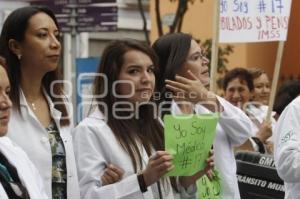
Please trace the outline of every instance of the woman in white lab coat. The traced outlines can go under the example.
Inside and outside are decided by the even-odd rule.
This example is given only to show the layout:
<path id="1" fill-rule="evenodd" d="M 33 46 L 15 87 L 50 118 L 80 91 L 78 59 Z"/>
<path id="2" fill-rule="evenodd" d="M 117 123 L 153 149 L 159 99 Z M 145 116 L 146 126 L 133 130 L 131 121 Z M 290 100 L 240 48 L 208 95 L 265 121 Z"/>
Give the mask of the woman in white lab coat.
<path id="1" fill-rule="evenodd" d="M 37 170 L 33 164 L 29 159 L 27 155 L 21 148 L 17 146 L 6 136 L 12 103 L 9 98 L 10 87 L 9 82 L 4 66 L 5 64 L 2 58 L 0 56 L 0 199 L 7 199 L 11 198 L 16 199 L 46 199 L 48 198 L 45 192 L 42 180 Z"/>
<path id="2" fill-rule="evenodd" d="M 0 38 L 0 53 L 6 58 L 8 67 L 8 73 L 11 84 L 11 91 L 10 96 L 13 103 L 12 115 L 10 120 L 8 136 L 26 151 L 32 161 L 36 166 L 41 174 L 49 198 L 60 198 L 80 199 L 77 175 L 71 135 L 72 119 L 67 110 L 67 100 L 63 93 L 62 86 L 58 80 L 58 66 L 61 50 L 61 45 L 59 41 L 60 34 L 57 22 L 55 16 L 49 9 L 42 7 L 23 7 L 12 12 L 7 18 L 3 26 Z"/>
<path id="3" fill-rule="evenodd" d="M 274 158 L 277 171 L 281 179 L 283 179 L 285 184 L 285 199 L 299 199 L 300 195 L 300 139 L 300 99 L 299 86 L 298 89 L 298 97 L 291 102 L 284 110 L 279 117 L 277 125 L 275 129 L 275 137 Z"/>
<path id="4" fill-rule="evenodd" d="M 254 88 L 253 79 L 251 73 L 247 69 L 243 68 L 236 68 L 231 70 L 225 75 L 223 83 L 223 87 L 225 95 L 225 99 L 245 112 L 251 119 L 254 125 L 253 132 L 255 136 L 251 137 L 248 142 L 247 142 L 242 146 L 237 149 L 241 150 L 245 150 L 256 151 L 262 153 L 273 153 L 273 142 L 268 139 L 272 136 L 272 127 L 271 122 L 264 121 L 260 123 L 249 109 L 249 106 L 253 104 L 250 100 L 253 94 Z"/>
<path id="5" fill-rule="evenodd" d="M 251 102 L 246 108 L 247 113 L 251 115 L 252 119 L 259 129 L 262 126 L 266 125 L 266 122 L 265 122 L 267 114 L 270 92 L 270 81 L 266 72 L 263 70 L 259 68 L 255 68 L 247 70 L 252 74 L 252 75 L 254 87 L 253 94 L 251 101 Z M 268 143 L 266 149 L 267 149 L 269 154 L 273 154 L 273 152 L 274 134 L 273 134 L 276 124 L 276 120 L 274 117 L 277 113 L 273 111 L 271 116 L 272 134 L 268 139 Z"/>
<path id="6" fill-rule="evenodd" d="M 116 41 L 107 46 L 103 53 L 97 76 L 94 85 L 95 86 L 94 93 L 97 105 L 96 110 L 88 117 L 81 122 L 74 130 L 74 143 L 76 160 L 78 165 L 78 174 L 82 197 L 85 199 L 108 198 L 113 199 L 121 198 L 125 199 L 138 199 L 143 198 L 152 199 L 156 198 L 173 199 L 175 196 L 169 178 L 163 176 L 173 168 L 172 161 L 172 156 L 164 150 L 163 131 L 162 126 L 156 118 L 155 112 L 156 106 L 151 100 L 155 87 L 155 82 L 157 71 L 157 65 L 156 56 L 151 48 L 133 40 L 128 40 L 124 41 Z M 178 188 L 182 198 L 195 197 L 194 178 L 179 178 L 177 182 Z M 107 184 L 107 180 L 101 179 L 97 176 L 104 174 L 109 163 L 120 168 L 125 172 L 119 181 L 117 176 L 113 174 L 109 177 L 117 180 L 111 180 Z"/>
<path id="7" fill-rule="evenodd" d="M 165 35 L 157 39 L 152 46 L 159 57 L 160 73 L 158 81 L 158 89 L 161 93 L 160 103 L 164 103 L 170 107 L 165 106 L 162 114 L 169 113 L 176 114 L 196 112 L 197 113 L 221 112 L 214 143 L 214 154 L 216 169 L 219 171 L 221 179 L 221 189 L 220 198 L 225 199 L 238 199 L 240 198 L 236 175 L 236 166 L 234 154 L 234 148 L 243 144 L 248 138 L 252 136 L 252 121 L 241 111 L 222 98 L 207 90 L 210 80 L 208 66 L 209 61 L 205 56 L 204 50 L 200 48 L 196 41 L 189 34 L 181 33 L 174 33 Z M 174 98 L 174 93 L 177 98 Z"/>

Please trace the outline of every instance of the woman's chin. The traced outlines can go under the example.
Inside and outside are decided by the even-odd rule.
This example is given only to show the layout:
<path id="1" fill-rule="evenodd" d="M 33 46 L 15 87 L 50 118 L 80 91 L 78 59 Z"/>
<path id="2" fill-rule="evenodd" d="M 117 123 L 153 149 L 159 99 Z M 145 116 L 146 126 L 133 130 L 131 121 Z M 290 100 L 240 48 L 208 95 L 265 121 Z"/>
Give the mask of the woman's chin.
<path id="1" fill-rule="evenodd" d="M 209 87 L 210 83 L 210 78 L 206 78 L 204 79 L 205 78 L 201 79 L 202 84 L 206 87 Z"/>

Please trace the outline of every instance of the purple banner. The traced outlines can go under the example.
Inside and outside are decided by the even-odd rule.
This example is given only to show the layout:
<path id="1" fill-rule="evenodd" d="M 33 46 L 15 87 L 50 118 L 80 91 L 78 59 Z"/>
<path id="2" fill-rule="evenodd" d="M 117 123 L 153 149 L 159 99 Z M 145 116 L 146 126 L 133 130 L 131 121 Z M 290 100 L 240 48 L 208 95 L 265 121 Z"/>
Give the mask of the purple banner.
<path id="1" fill-rule="evenodd" d="M 81 16 L 84 15 L 94 14 L 99 13 L 103 14 L 106 13 L 116 13 L 117 15 L 118 10 L 117 6 L 89 6 L 85 7 L 81 7 L 77 8 L 77 14 Z M 44 5 L 48 7 L 56 14 L 71 14 L 71 8 L 65 6 L 59 5 L 55 5 L 49 2 L 43 1 L 45 2 L 38 1 L 40 2 L 36 2 L 33 4 L 31 5 Z"/>
<path id="2" fill-rule="evenodd" d="M 117 5 L 109 6 L 86 5 L 84 4 L 97 3 L 116 3 L 116 0 L 77 0 L 77 4 L 81 4 L 76 9 L 77 16 L 76 19 L 76 24 L 72 24 L 73 26 L 76 25 L 76 32 L 98 32 L 115 31 L 117 30 L 118 10 Z M 70 25 L 71 19 L 70 14 L 72 13 L 72 9 L 67 6 L 71 0 L 31 0 L 31 5 L 44 5 L 49 7 L 55 14 L 61 31 L 64 32 L 71 32 L 73 27 Z"/>
<path id="3" fill-rule="evenodd" d="M 31 3 L 31 5 L 48 5 L 46 6 L 51 5 L 66 5 L 70 3 L 70 0 L 29 0 L 27 1 Z"/>
<path id="4" fill-rule="evenodd" d="M 117 25 L 102 25 L 100 26 L 82 26 L 82 27 L 80 26 L 76 28 L 76 31 L 80 33 L 83 32 L 112 32 L 117 31 Z M 72 27 L 68 26 L 63 26 L 60 28 L 61 32 L 68 33 L 70 33 L 72 31 Z"/>
<path id="5" fill-rule="evenodd" d="M 53 3 L 55 2 L 51 1 L 35 1 L 37 2 L 32 2 L 31 5 L 46 6 L 50 9 L 56 14 L 71 14 L 71 8 L 69 8 L 64 5 L 58 4 L 58 5 Z"/>
<path id="6" fill-rule="evenodd" d="M 71 14 L 72 10 L 73 9 L 65 7 L 59 6 L 48 6 L 54 13 L 54 14 L 58 15 L 56 14 Z"/>
<path id="7" fill-rule="evenodd" d="M 57 17 L 57 21 L 59 25 L 63 25 L 64 24 L 65 25 L 69 23 L 70 21 L 70 17 L 68 16 L 57 16 L 56 19 Z"/>
<path id="8" fill-rule="evenodd" d="M 117 10 L 117 6 L 107 6 L 103 7 L 97 6 L 90 6 L 86 7 L 83 7 L 77 8 L 77 12 L 78 14 L 82 14 L 99 13 L 117 13 L 118 9 Z"/>
<path id="9" fill-rule="evenodd" d="M 105 16 L 98 15 L 94 16 L 87 16 L 77 17 L 76 22 L 78 23 L 75 25 L 80 26 L 87 26 L 98 25 L 105 22 L 116 23 L 117 23 L 117 16 Z M 68 26 L 68 23 L 70 23 L 70 17 L 68 16 L 57 16 L 57 20 L 59 25 L 62 26 Z"/>
<path id="10" fill-rule="evenodd" d="M 77 27 L 77 32 L 108 32 L 117 31 L 117 25 L 102 25 L 100 26 L 91 26 Z"/>
<path id="11" fill-rule="evenodd" d="M 101 3 L 116 3 L 116 0 L 77 0 L 77 3 L 80 4 L 86 4 Z"/>
<path id="12" fill-rule="evenodd" d="M 54 0 L 52 1 L 54 5 L 66 5 L 70 3 L 69 0 Z"/>
<path id="13" fill-rule="evenodd" d="M 71 33 L 72 29 L 72 27 L 68 26 L 61 26 L 60 29 L 61 32 L 66 33 Z"/>
<path id="14" fill-rule="evenodd" d="M 76 21 L 79 23 L 92 24 L 98 24 L 102 22 L 117 22 L 117 18 L 119 18 L 115 15 L 105 16 L 103 16 L 100 14 L 96 15 L 93 16 L 91 15 L 86 16 L 78 17 Z"/>

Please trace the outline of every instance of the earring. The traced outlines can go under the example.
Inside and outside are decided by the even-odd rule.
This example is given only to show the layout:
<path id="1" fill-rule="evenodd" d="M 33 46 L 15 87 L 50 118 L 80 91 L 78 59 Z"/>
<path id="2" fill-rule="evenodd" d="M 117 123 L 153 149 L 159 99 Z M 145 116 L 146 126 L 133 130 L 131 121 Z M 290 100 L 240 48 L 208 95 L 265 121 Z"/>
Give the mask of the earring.
<path id="1" fill-rule="evenodd" d="M 22 56 L 21 54 L 17 54 L 18 61 L 19 60 L 20 60 Z"/>

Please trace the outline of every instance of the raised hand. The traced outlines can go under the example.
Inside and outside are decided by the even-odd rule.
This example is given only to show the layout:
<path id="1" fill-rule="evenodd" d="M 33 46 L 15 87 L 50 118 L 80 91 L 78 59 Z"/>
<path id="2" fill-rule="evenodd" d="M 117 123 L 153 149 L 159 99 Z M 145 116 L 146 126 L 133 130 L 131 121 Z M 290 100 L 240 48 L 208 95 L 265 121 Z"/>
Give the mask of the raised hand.
<path id="1" fill-rule="evenodd" d="M 189 71 L 188 72 L 192 78 L 190 79 L 178 75 L 174 76 L 176 81 L 168 80 L 166 80 L 166 88 L 174 92 L 175 96 L 179 96 L 181 97 L 183 96 L 185 100 L 189 101 L 196 104 L 197 103 L 202 101 L 206 101 L 208 97 L 208 91 L 205 87 L 197 77 Z"/>
<path id="2" fill-rule="evenodd" d="M 200 103 L 207 108 L 213 112 L 219 112 L 223 110 L 223 106 L 222 108 L 219 103 L 215 94 L 207 89 L 195 75 L 190 71 L 188 71 L 188 75 L 189 74 L 191 78 L 190 79 L 177 75 L 175 77 L 175 81 L 170 80 L 166 80 L 166 88 L 170 90 L 175 94 L 174 98 L 175 100 L 179 100 L 188 101 L 194 104 Z"/>

